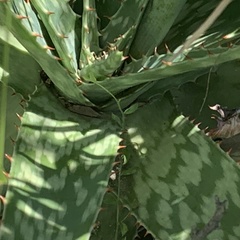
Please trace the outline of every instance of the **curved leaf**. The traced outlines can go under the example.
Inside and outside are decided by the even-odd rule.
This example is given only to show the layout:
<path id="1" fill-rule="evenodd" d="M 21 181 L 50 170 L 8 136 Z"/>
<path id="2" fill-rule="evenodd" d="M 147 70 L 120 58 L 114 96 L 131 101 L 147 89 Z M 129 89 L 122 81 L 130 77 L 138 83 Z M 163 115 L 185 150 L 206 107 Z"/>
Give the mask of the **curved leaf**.
<path id="1" fill-rule="evenodd" d="M 15 93 L 12 89 L 8 87 L 7 90 L 7 107 L 6 120 L 5 145 L 5 149 L 4 153 L 9 154 L 7 155 L 12 156 L 14 145 L 14 143 L 16 140 L 18 132 L 18 129 L 21 123 L 20 119 L 17 116 L 18 114 L 20 118 L 22 116 L 24 111 L 23 109 L 25 104 L 21 96 L 20 95 Z M 2 170 L 8 172 L 9 172 L 10 168 L 10 164 L 8 162 L 4 164 L 5 169 Z M 2 83 L 0 83 L 0 90 L 2 87 Z M 2 155 L 1 158 L 3 157 Z"/>
<path id="2" fill-rule="evenodd" d="M 193 52 L 194 56 L 191 60 L 186 60 L 168 65 L 164 65 L 164 64 L 157 68 L 147 69 L 140 72 L 132 73 L 127 74 L 116 77 L 111 77 L 101 81 L 101 85 L 113 94 L 117 94 L 131 87 L 139 85 L 145 83 L 155 81 L 159 81 L 159 85 L 160 84 L 164 85 L 164 88 L 169 90 L 170 88 L 174 87 L 174 85 L 171 81 L 168 87 L 168 78 L 184 73 L 195 71 L 199 71 L 212 66 L 229 61 L 234 60 L 239 58 L 240 50 L 240 46 L 236 45 L 231 48 L 223 48 L 221 47 L 213 49 L 210 56 L 206 50 L 199 49 Z M 79 87 L 86 93 L 86 94 L 91 101 L 98 102 L 103 102 L 110 98 L 109 94 L 97 85 L 89 84 L 84 84 Z M 175 86 L 176 87 L 184 83 L 184 78 L 181 83 L 178 82 Z"/>
<path id="3" fill-rule="evenodd" d="M 213 141 L 202 134 L 199 129 L 182 116 L 179 116 L 171 102 L 166 97 L 161 101 L 156 101 L 147 106 L 140 108 L 135 114 L 127 116 L 126 123 L 128 127 L 126 155 L 128 162 L 126 169 L 130 167 L 135 169 L 134 175 L 122 176 L 122 188 L 132 188 L 134 191 L 123 191 L 122 200 L 130 206 L 133 212 L 139 220 L 143 222 L 148 231 L 152 233 L 157 239 L 188 239 L 192 236 L 203 234 L 209 230 L 209 233 L 203 239 L 238 239 L 240 236 L 240 232 L 238 231 L 240 218 L 240 194 L 238 186 L 240 183 L 240 173 L 239 168 Z M 209 227 L 214 221 L 221 227 Z M 216 217 L 216 211 L 219 217 Z"/>
<path id="4" fill-rule="evenodd" d="M 118 128 L 110 121 L 106 119 L 92 119 L 71 113 L 62 107 L 44 86 L 43 84 L 40 90 L 33 96 L 28 108 L 22 119 L 22 125 L 13 157 L 13 162 L 10 174 L 9 187 L 6 198 L 7 203 L 3 219 L 4 223 L 1 228 L 1 240 L 10 239 L 26 240 L 39 238 L 47 240 L 78 239 L 85 239 L 89 236 L 102 201 L 103 195 L 106 190 L 108 179 L 118 147 L 119 138 L 116 134 Z"/>
<path id="5" fill-rule="evenodd" d="M 64 65 L 68 70 L 73 75 L 77 73 L 77 62 L 75 50 L 75 29 L 76 15 L 69 6 L 68 2 L 64 1 L 57 1 L 51 2 L 53 1 L 39 0 L 32 0 L 31 3 L 37 11 L 40 16 L 41 21 L 43 21 L 45 28 L 46 26 L 47 31 L 50 36 L 53 43 Z"/>
<path id="6" fill-rule="evenodd" d="M 39 72 L 41 68 L 39 65 L 30 55 L 9 31 L 5 27 L 1 26 L 0 29 L 0 57 L 3 53 L 3 49 L 4 45 L 8 44 L 10 48 L 10 53 L 9 57 L 10 67 L 7 72 L 8 74 L 8 84 L 17 92 L 23 95 L 24 99 L 28 99 L 28 95 L 33 93 L 36 87 L 40 82 Z M 2 61 L 0 61 L 0 77 L 3 71 L 7 71 L 3 68 Z M 2 38 L 6 32 L 9 32 L 9 39 Z"/>
<path id="7" fill-rule="evenodd" d="M 160 44 L 171 27 L 177 16 L 187 0 L 181 0 L 177 1 L 173 0 L 159 0 L 157 1 L 149 1 L 140 23 L 138 27 L 138 30 L 134 39 L 132 45 L 130 49 L 130 55 L 136 58 L 142 58 L 143 55 L 148 55 L 148 56 L 153 54 L 155 48 Z"/>
<path id="8" fill-rule="evenodd" d="M 43 46 L 38 43 L 36 39 L 40 37 L 33 32 L 29 32 L 23 25 L 21 22 L 22 19 L 17 18 L 17 15 L 14 15 L 9 8 L 8 4 L 0 1 L 0 11 L 5 14 L 0 16 L 1 19 L 8 28 L 18 40 L 29 52 L 41 66 L 54 83 L 63 94 L 73 101 L 76 102 L 88 105 L 92 105 L 83 95 L 81 90 L 77 87 L 76 80 L 77 76 L 71 76 L 66 70 L 53 56 L 48 53 L 49 51 L 47 47 L 43 45 Z M 4 18 L 6 17 L 6 14 L 11 14 L 12 18 L 12 23 L 4 22 Z"/>

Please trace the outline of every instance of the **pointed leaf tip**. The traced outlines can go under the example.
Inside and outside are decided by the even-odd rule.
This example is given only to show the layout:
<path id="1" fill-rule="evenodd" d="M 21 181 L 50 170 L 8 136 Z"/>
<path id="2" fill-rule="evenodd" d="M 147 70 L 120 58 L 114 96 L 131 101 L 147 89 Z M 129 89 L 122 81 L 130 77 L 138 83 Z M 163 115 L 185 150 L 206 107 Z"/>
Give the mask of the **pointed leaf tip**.
<path id="1" fill-rule="evenodd" d="M 164 43 L 165 47 L 167 53 L 172 53 L 169 49 L 168 45 L 166 43 L 165 44 Z M 156 52 L 157 54 L 157 51 Z"/>
<path id="2" fill-rule="evenodd" d="M 8 173 L 4 171 L 3 170 L 3 174 L 8 178 L 10 178 L 10 177 L 9 173 Z"/>
<path id="3" fill-rule="evenodd" d="M 121 161 L 115 161 L 112 165 L 113 167 L 121 163 Z M 120 153 L 119 155 L 121 155 Z"/>
<path id="4" fill-rule="evenodd" d="M 107 208 L 101 207 L 99 210 L 99 212 L 101 212 L 107 210 Z M 95 222 L 95 224 L 96 224 L 96 223 Z"/>
<path id="5" fill-rule="evenodd" d="M 17 124 L 15 124 L 13 125 L 17 128 L 18 131 L 20 128 Z"/>
<path id="6" fill-rule="evenodd" d="M 58 32 L 58 36 L 61 38 L 67 38 L 69 37 L 63 34 L 59 33 Z"/>
<path id="7" fill-rule="evenodd" d="M 8 159 L 11 163 L 13 161 L 12 157 L 10 155 L 6 154 L 5 155 L 6 159 Z"/>
<path id="8" fill-rule="evenodd" d="M 16 15 L 16 18 L 22 20 L 23 19 L 27 19 L 29 17 L 21 15 Z"/>
<path id="9" fill-rule="evenodd" d="M 42 38 L 44 37 L 40 34 L 35 32 L 32 32 L 32 34 L 34 37 L 38 37 Z"/>
<path id="10" fill-rule="evenodd" d="M 10 138 L 11 141 L 14 145 L 16 142 L 11 136 Z"/>
<path id="11" fill-rule="evenodd" d="M 106 192 L 113 192 L 113 189 L 109 187 L 109 188 L 106 189 Z"/>
<path id="12" fill-rule="evenodd" d="M 5 203 L 6 205 L 6 198 L 1 195 L 0 194 L 0 199 L 4 205 Z"/>
<path id="13" fill-rule="evenodd" d="M 20 121 L 22 120 L 22 116 L 20 116 L 17 112 L 16 114 Z"/>
<path id="14" fill-rule="evenodd" d="M 90 7 L 85 8 L 89 11 L 95 11 L 97 9 Z"/>
<path id="15" fill-rule="evenodd" d="M 46 14 L 50 15 L 55 13 L 51 11 L 47 11 Z"/>
<path id="16" fill-rule="evenodd" d="M 43 49 L 54 50 L 56 49 L 47 45 L 43 47 L 45 48 Z"/>
<path id="17" fill-rule="evenodd" d="M 199 126 L 203 123 L 201 122 L 197 123 L 194 125 L 199 128 Z"/>
<path id="18" fill-rule="evenodd" d="M 170 62 L 162 60 L 162 63 L 168 66 L 171 66 L 172 64 L 172 62 Z"/>
<path id="19" fill-rule="evenodd" d="M 122 145 L 118 147 L 118 150 L 125 148 L 126 148 L 126 145 Z"/>
<path id="20" fill-rule="evenodd" d="M 62 61 L 62 59 L 56 56 L 54 56 L 54 59 L 58 61 Z"/>

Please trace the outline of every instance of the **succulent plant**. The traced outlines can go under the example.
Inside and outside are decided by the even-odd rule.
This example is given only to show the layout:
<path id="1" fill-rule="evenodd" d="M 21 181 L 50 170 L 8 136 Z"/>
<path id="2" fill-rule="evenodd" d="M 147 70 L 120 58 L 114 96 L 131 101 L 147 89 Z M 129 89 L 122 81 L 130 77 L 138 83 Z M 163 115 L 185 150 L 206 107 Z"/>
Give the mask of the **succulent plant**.
<path id="1" fill-rule="evenodd" d="M 202 103 L 202 109 L 207 109 L 206 104 L 214 105 L 208 99 L 208 94 L 216 86 L 210 77 L 223 78 L 224 74 L 217 74 L 225 67 L 237 69 L 240 50 L 238 29 L 240 22 L 237 1 L 233 1 L 209 29 L 188 47 L 184 47 L 184 42 L 203 22 L 217 6 L 218 1 L 168 0 L 153 1 L 145 0 L 87 0 L 83 1 L 12 0 L 0 2 L 0 16 L 1 32 L 9 36 L 0 38 L 0 51 L 4 62 L 0 66 L 3 88 L 12 87 L 24 99 L 24 113 L 18 112 L 21 123 L 12 154 L 7 146 L 4 151 L 12 162 L 7 178 L 1 175 L 2 184 L 7 183 L 6 197 L 2 197 L 3 221 L 1 225 L 1 240 L 55 239 L 134 239 L 138 234 L 139 223 L 156 239 L 239 239 L 240 235 L 238 223 L 240 210 L 238 185 L 240 181 L 239 166 L 224 151 L 195 124 L 188 119 L 187 115 L 208 122 L 209 115 L 199 115 L 194 101 Z M 7 137 L 14 126 L 7 126 Z M 228 87 L 237 85 L 228 80 Z M 201 84 L 207 82 L 207 87 L 202 90 Z M 198 92 L 206 95 L 197 96 Z"/>

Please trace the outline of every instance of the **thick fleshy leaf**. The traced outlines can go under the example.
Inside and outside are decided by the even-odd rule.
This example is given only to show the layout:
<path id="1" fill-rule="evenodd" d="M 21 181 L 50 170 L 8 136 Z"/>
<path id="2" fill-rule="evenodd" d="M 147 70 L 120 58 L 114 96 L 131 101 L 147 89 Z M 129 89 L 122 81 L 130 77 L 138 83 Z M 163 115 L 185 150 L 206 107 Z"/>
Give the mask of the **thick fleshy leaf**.
<path id="1" fill-rule="evenodd" d="M 0 15 L 0 19 L 8 28 L 18 40 L 28 51 L 41 66 L 57 87 L 63 94 L 73 101 L 76 102 L 88 105 L 92 104 L 84 97 L 82 92 L 77 86 L 77 76 L 69 74 L 65 68 L 56 60 L 53 55 L 49 54 L 49 48 L 45 45 L 40 45 L 36 39 L 41 38 L 38 33 L 33 32 L 29 32 L 24 26 L 21 21 L 22 19 L 18 17 L 18 15 L 13 14 L 9 7 L 8 3 L 0 2 L 0 11 L 5 14 Z M 8 14 L 11 15 L 11 23 L 4 21 Z"/>
<path id="2" fill-rule="evenodd" d="M 121 5 L 122 2 L 121 2 L 117 0 L 99 0 L 95 2 L 96 6 L 97 10 L 98 8 L 98 16 L 101 20 L 100 25 L 100 29 L 104 29 L 105 28 L 108 23 L 109 25 L 110 19 L 111 21 L 110 17 L 114 15 L 118 10 Z M 82 2 L 81 0 L 78 2 Z"/>
<path id="3" fill-rule="evenodd" d="M 98 38 L 100 34 L 98 33 L 97 26 L 97 16 L 95 4 L 95 0 L 85 0 L 83 3 L 82 22 L 83 28 L 82 26 L 81 37 L 81 46 L 80 59 L 79 64 L 80 68 L 90 65 L 94 62 L 95 58 L 94 56 L 98 55 L 100 51 Z"/>
<path id="4" fill-rule="evenodd" d="M 239 239 L 240 235 L 239 229 L 240 213 L 240 193 L 238 186 L 240 182 L 240 174 L 239 167 L 210 139 L 202 134 L 199 129 L 182 116 L 178 115 L 173 104 L 166 97 L 161 101 L 156 101 L 140 109 L 132 115 L 128 116 L 126 122 L 128 129 L 126 135 L 127 147 L 125 152 L 128 162 L 124 170 L 133 174 L 125 176 L 123 170 L 122 187 L 132 188 L 132 191 L 125 191 L 122 200 L 129 205 L 136 216 L 157 239 L 188 239 L 192 236 L 197 237 L 192 239 Z M 196 238 L 203 235 L 203 238 Z"/>
<path id="5" fill-rule="evenodd" d="M 101 31 L 102 35 L 101 42 L 102 47 L 105 48 L 107 47 L 109 43 L 113 43 L 118 38 L 123 35 L 133 27 L 137 27 L 145 10 L 145 9 L 149 2 L 149 0 L 135 0 L 133 1 L 123 1 L 121 2 L 121 6 L 119 8 L 113 16 L 107 16 L 109 17 L 111 21 L 109 21 L 108 25 Z M 134 28 L 134 30 L 131 35 L 131 39 L 135 34 L 136 28 Z M 125 50 L 125 54 L 127 54 L 128 50 L 127 53 Z M 113 4 L 112 2 L 111 5 Z M 133 40 L 132 38 L 131 41 Z"/>
<path id="6" fill-rule="evenodd" d="M 190 59 L 167 65 L 168 64 L 162 64 L 160 67 L 148 69 L 144 69 L 140 72 L 132 73 L 115 77 L 110 77 L 102 81 L 101 80 L 101 85 L 113 94 L 117 94 L 131 87 L 150 82 L 157 81 L 169 90 L 174 84 L 171 82 L 168 87 L 168 78 L 192 71 L 199 71 L 206 68 L 216 65 L 216 61 L 219 64 L 228 61 L 238 59 L 240 51 L 240 46 L 236 45 L 231 48 L 225 48 L 219 47 L 209 51 L 213 54 L 209 55 L 207 51 L 199 49 L 190 53 L 194 54 L 194 58 Z M 103 102 L 111 98 L 108 93 L 98 86 L 91 84 L 84 84 L 79 87 L 86 93 L 86 95 L 91 101 L 98 102 Z M 177 84 L 176 87 L 186 82 L 183 78 L 182 82 Z"/>
<path id="7" fill-rule="evenodd" d="M 72 113 L 65 109 L 49 92 L 43 84 L 40 90 L 33 96 L 23 117 L 20 132 L 13 157 L 13 162 L 10 174 L 9 187 L 6 198 L 6 204 L 1 231 L 1 239 L 11 240 L 17 238 L 18 240 L 41 239 L 49 240 L 56 239 L 88 239 L 104 195 L 112 165 L 116 155 L 119 143 L 118 128 L 108 119 L 89 118 Z"/>
<path id="8" fill-rule="evenodd" d="M 138 31 L 135 37 L 132 45 L 130 51 L 130 55 L 136 58 L 142 58 L 143 55 L 148 55 L 148 56 L 153 54 L 154 50 L 162 41 L 171 27 L 177 16 L 187 0 L 177 0 L 179 1 L 171 0 L 159 0 L 157 1 L 149 1 L 140 23 L 138 27 Z"/>
<path id="9" fill-rule="evenodd" d="M 7 73 L 8 75 L 8 85 L 14 88 L 15 91 L 22 94 L 27 100 L 28 95 L 34 92 L 36 87 L 40 82 L 39 73 L 40 67 L 37 62 L 33 59 L 27 51 L 16 39 L 9 31 L 6 27 L 0 25 L 0 56 L 3 56 L 3 49 L 5 45 L 9 45 L 10 49 L 9 60 L 9 68 Z M 3 68 L 3 61 L 0 61 L 0 78 L 3 72 L 7 70 Z M 8 36 L 8 38 L 5 37 Z"/>
<path id="10" fill-rule="evenodd" d="M 183 8 L 179 14 L 173 26 L 172 26 L 164 40 L 159 47 L 159 52 L 165 52 L 166 48 L 165 43 L 168 47 L 172 51 L 182 44 L 185 40 L 187 38 L 192 35 L 197 28 L 201 26 L 205 19 L 212 13 L 219 3 L 219 0 L 206 1 L 204 0 L 187 0 L 187 1 Z M 239 29 L 240 18 L 238 13 L 239 1 L 232 1 L 229 5 L 224 11 L 218 18 L 216 22 L 209 28 L 201 39 L 195 42 L 198 46 L 202 42 L 202 47 L 209 48 L 209 47 L 218 46 L 226 41 L 231 43 L 234 38 L 239 36 L 238 27 Z M 223 38 L 223 36 L 228 36 L 228 38 Z"/>
<path id="11" fill-rule="evenodd" d="M 94 239 L 132 239 L 136 228 L 132 215 L 159 239 L 185 240 L 208 239 L 239 239 L 239 171 L 235 163 L 208 138 L 175 111 L 175 107 L 164 98 L 162 102 L 152 102 L 163 97 L 165 91 L 177 88 L 188 81 L 205 80 L 209 69 L 221 63 L 240 58 L 238 1 L 233 1 L 223 14 L 209 30 L 177 59 L 173 63 L 171 52 L 177 49 L 201 24 L 220 1 L 187 0 L 175 23 L 172 22 L 179 12 L 184 1 L 114 0 L 72 0 L 38 1 L 0 0 L 0 20 L 8 27 L 30 54 L 41 66 L 57 88 L 52 88 L 68 109 L 82 114 L 82 105 L 71 104 L 71 102 L 89 105 L 93 102 L 98 110 L 113 112 L 111 117 L 122 126 L 125 119 L 118 116 L 119 106 L 123 108 L 121 113 L 132 113 L 125 116 L 128 130 L 119 150 L 126 144 L 124 167 L 120 166 L 122 162 L 117 158 L 113 168 L 117 181 L 112 174 L 105 200 L 103 197 L 120 137 L 118 135 L 119 128 L 108 119 L 98 119 L 98 113 L 90 118 L 71 113 L 58 104 L 55 98 L 48 93 L 44 87 L 32 97 L 29 108 L 23 118 L 23 125 L 16 145 L 7 200 L 1 232 L 3 240 L 14 239 L 60 239 L 89 239 L 90 231 Z M 100 75 L 101 82 L 85 82 L 76 71 L 76 58 L 79 63 L 80 50 L 89 47 L 93 62 L 96 58 L 107 56 L 110 50 L 117 50 L 123 52 L 123 63 L 114 65 L 113 69 Z M 21 53 L 13 48 L 9 83 L 27 96 L 39 80 L 37 66 L 29 59 L 21 59 Z M 201 94 L 191 86 L 183 102 L 190 108 L 196 107 L 195 103 L 203 99 L 206 88 L 206 80 L 202 86 Z M 235 68 L 223 68 L 219 75 L 224 75 L 225 83 L 236 87 L 233 93 L 237 93 L 238 83 L 229 81 L 236 75 L 230 73 Z M 127 54 L 135 37 L 141 59 L 135 60 Z M 237 104 L 237 97 L 227 89 L 212 88 L 220 94 L 235 99 L 230 101 Z M 154 56 L 142 56 L 141 52 L 148 54 L 161 42 Z M 148 20 L 139 21 L 146 12 L 146 6 L 150 8 Z M 57 50 L 61 59 L 56 60 L 51 53 L 56 53 L 46 43 Z M 100 206 L 104 209 L 93 227 Z M 83 16 L 83 2 L 86 3 L 87 17 Z M 76 18 L 69 5 L 81 16 Z M 18 83 L 15 79 L 18 71 L 21 77 Z M 8 14 L 12 14 L 12 21 L 6 21 Z M 175 6 L 164 5 L 157 9 L 162 3 L 171 3 Z M 218 223 L 222 224 L 219 229 L 211 229 L 216 227 Z M 213 86 L 219 84 L 216 77 Z M 57 4 L 53 11 L 53 1 Z M 99 31 L 102 35 L 98 43 Z M 169 46 L 166 53 L 165 43 Z M 1 67 L 0 76 L 5 68 Z M 76 28 L 72 25 L 76 19 Z M 134 108 L 133 102 L 139 102 Z M 49 36 L 56 39 L 49 41 Z M 69 14 L 69 22 L 65 21 Z"/>
<path id="12" fill-rule="evenodd" d="M 50 36 L 56 50 L 64 65 L 72 75 L 76 74 L 77 70 L 77 62 L 75 50 L 75 29 L 76 15 L 69 6 L 68 2 L 64 1 L 53 1 L 55 2 L 44 0 L 32 0 L 31 3 L 37 11 L 47 30 L 47 31 Z"/>
<path id="13" fill-rule="evenodd" d="M 20 95 L 16 93 L 10 88 L 8 86 L 7 99 L 7 104 L 6 120 L 5 141 L 5 149 L 4 153 L 10 156 L 12 156 L 14 145 L 17 137 L 18 131 L 19 126 L 21 125 L 21 121 L 20 120 L 17 116 L 21 117 L 23 115 L 25 103 Z M 9 161 L 5 161 L 4 164 L 4 169 L 0 169 L 7 172 L 9 172 L 10 168 L 10 164 Z M 2 87 L 2 83 L 0 83 L 0 90 Z M 1 156 L 1 160 L 2 158 L 4 156 Z"/>

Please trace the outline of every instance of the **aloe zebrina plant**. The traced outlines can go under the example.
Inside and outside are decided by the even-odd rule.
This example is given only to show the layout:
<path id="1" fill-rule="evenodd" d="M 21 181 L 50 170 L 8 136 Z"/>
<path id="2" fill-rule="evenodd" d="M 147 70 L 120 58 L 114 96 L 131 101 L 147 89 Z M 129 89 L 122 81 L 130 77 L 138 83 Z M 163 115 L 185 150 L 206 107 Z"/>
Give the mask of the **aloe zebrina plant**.
<path id="1" fill-rule="evenodd" d="M 0 239 L 133 239 L 136 234 L 137 222 L 144 225 L 148 232 L 158 239 L 238 239 L 240 235 L 238 228 L 240 206 L 237 185 L 240 180 L 239 168 L 218 146 L 178 112 L 172 95 L 176 94 L 173 89 L 179 87 L 187 82 L 196 80 L 208 72 L 210 67 L 239 58 L 240 48 L 237 44 L 238 38 L 239 17 L 235 10 L 239 4 L 234 0 L 214 25 L 199 39 L 173 59 L 174 53 L 162 49 L 164 43 L 177 50 L 187 36 L 192 33 L 185 26 L 199 26 L 216 6 L 218 1 L 159 1 L 138 0 L 132 1 L 62 1 L 58 0 L 52 1 L 41 0 L 21 1 L 11 1 L 0 1 L 0 21 L 10 31 L 28 52 L 20 50 L 11 42 L 1 41 L 1 48 L 10 43 L 10 56 L 9 65 L 15 64 L 9 71 L 9 84 L 26 99 L 28 105 L 21 119 L 21 126 L 14 149 L 4 210 Z M 40 67 L 46 74 L 45 85 L 38 77 L 28 74 L 29 63 L 34 74 L 39 73 Z M 175 35 L 180 27 L 183 38 Z M 24 57 L 26 64 L 20 61 Z M 26 60 L 30 55 L 34 58 Z"/>

